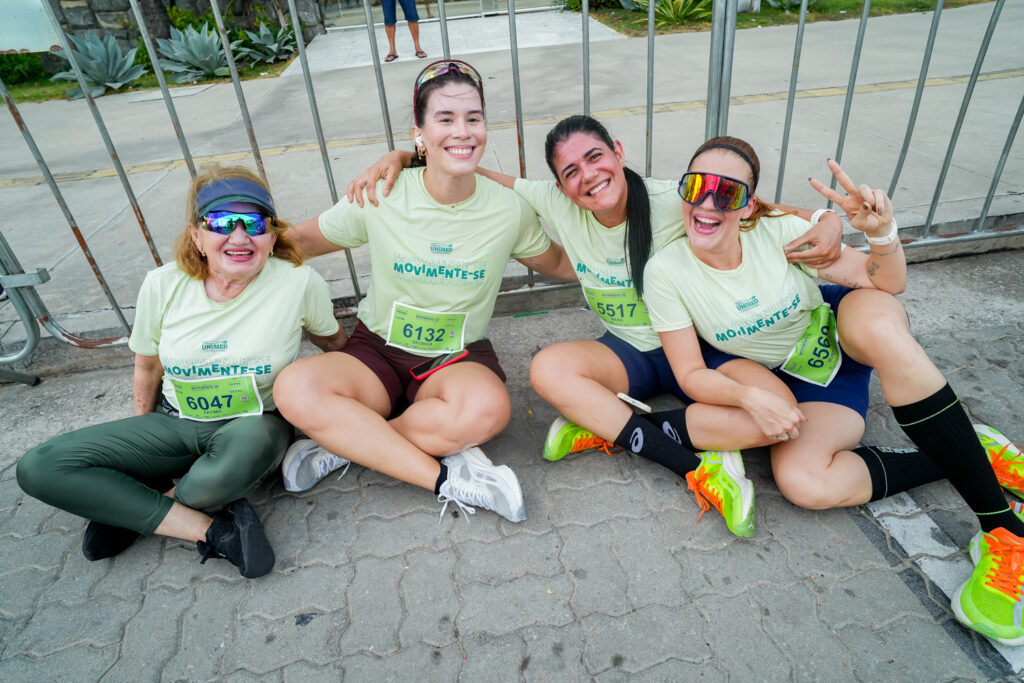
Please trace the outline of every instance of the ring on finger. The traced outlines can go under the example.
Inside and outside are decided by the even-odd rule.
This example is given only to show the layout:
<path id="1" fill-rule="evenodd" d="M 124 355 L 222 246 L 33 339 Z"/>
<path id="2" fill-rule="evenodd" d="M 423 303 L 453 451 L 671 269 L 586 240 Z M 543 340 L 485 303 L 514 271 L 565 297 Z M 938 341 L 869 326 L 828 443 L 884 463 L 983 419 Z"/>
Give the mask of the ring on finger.
<path id="1" fill-rule="evenodd" d="M 780 434 L 782 435 L 777 435 L 775 438 L 780 441 L 785 441 L 789 439 L 789 435 L 787 434 Z"/>

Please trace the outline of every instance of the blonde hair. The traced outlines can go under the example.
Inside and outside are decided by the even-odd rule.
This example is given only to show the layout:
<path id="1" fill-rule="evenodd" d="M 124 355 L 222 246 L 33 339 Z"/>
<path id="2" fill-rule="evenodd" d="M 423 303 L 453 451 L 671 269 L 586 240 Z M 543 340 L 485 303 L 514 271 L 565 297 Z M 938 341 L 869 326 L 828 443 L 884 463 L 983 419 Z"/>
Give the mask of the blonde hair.
<path id="1" fill-rule="evenodd" d="M 200 189 L 210 183 L 227 178 L 242 178 L 258 184 L 269 191 L 269 187 L 262 178 L 247 168 L 236 166 L 227 166 L 212 165 L 201 168 L 189 186 L 186 200 L 185 225 L 175 244 L 175 259 L 180 269 L 192 277 L 204 281 L 209 274 L 208 264 L 191 237 L 189 226 L 199 227 L 202 217 L 197 214 L 196 197 Z M 275 233 L 277 238 L 273 250 L 274 256 L 298 266 L 304 262 L 305 257 L 298 245 L 289 238 L 287 232 L 294 224 L 280 218 L 275 218 L 270 223 L 270 232 Z"/>

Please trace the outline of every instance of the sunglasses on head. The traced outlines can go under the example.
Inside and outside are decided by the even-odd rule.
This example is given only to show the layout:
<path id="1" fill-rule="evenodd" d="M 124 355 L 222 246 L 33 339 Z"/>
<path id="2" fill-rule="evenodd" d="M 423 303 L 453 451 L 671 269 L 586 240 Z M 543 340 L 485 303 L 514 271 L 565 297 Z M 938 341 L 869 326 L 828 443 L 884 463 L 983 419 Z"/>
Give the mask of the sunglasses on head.
<path id="1" fill-rule="evenodd" d="M 422 70 L 416 80 L 414 89 L 413 110 L 415 115 L 418 92 L 421 86 L 436 78 L 453 72 L 463 74 L 471 79 L 482 89 L 482 78 L 477 70 L 466 62 L 459 60 L 442 60 L 429 65 Z"/>
<path id="2" fill-rule="evenodd" d="M 695 206 L 701 204 L 708 194 L 712 195 L 714 205 L 721 211 L 733 211 L 745 207 L 748 203 L 750 195 L 749 186 L 745 182 L 717 174 L 694 172 L 688 172 L 683 175 L 679 185 L 678 191 L 683 201 Z"/>
<path id="3" fill-rule="evenodd" d="M 272 218 L 256 213 L 239 213 L 220 211 L 214 211 L 202 216 L 202 227 L 207 230 L 222 235 L 229 235 L 238 227 L 239 221 L 248 235 L 255 237 L 266 233 L 271 223 Z"/>

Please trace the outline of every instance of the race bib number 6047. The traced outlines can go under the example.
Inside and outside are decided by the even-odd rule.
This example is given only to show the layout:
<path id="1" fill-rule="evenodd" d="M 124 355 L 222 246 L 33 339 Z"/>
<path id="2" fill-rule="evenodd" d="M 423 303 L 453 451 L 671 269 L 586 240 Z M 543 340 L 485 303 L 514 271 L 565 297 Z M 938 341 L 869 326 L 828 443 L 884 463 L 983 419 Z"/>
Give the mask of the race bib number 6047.
<path id="1" fill-rule="evenodd" d="M 260 415 L 263 411 L 263 404 L 256 385 L 255 376 L 251 374 L 191 380 L 170 379 L 176 395 L 181 418 L 199 421 L 213 421 L 252 415 Z"/>

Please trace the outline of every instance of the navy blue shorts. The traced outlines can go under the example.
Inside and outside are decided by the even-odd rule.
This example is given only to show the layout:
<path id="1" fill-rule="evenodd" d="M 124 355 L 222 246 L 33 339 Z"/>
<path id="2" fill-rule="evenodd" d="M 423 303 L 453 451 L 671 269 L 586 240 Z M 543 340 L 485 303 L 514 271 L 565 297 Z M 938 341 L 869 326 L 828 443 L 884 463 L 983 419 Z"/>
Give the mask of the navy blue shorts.
<path id="1" fill-rule="evenodd" d="M 791 390 L 799 403 L 810 402 L 823 402 L 837 404 L 851 408 L 860 414 L 862 418 L 866 417 L 869 400 L 869 385 L 872 368 L 862 364 L 849 357 L 840 345 L 842 360 L 841 367 L 828 387 L 822 387 L 808 382 L 777 369 L 773 371 Z M 852 290 L 838 285 L 819 285 L 824 301 L 829 304 L 834 312 L 838 312 L 839 304 L 843 297 Z M 737 356 L 713 348 L 711 352 L 705 351 L 704 356 L 707 367 L 714 369 Z"/>
<path id="2" fill-rule="evenodd" d="M 678 385 L 664 350 L 660 347 L 650 351 L 641 351 L 611 333 L 607 332 L 595 341 L 603 344 L 613 351 L 625 367 L 629 382 L 628 396 L 641 400 L 659 394 L 670 393 L 689 405 L 695 401 L 686 395 Z M 719 351 L 699 339 L 701 350 L 707 360 L 709 353 L 718 355 Z M 730 357 L 719 362 L 719 365 L 734 357 Z"/>
<path id="3" fill-rule="evenodd" d="M 397 23 L 396 8 L 396 0 L 382 0 L 381 5 L 384 16 L 384 24 L 391 27 Z M 402 7 L 404 16 L 407 22 L 419 22 L 420 19 L 415 4 L 415 0 L 398 0 Z"/>

